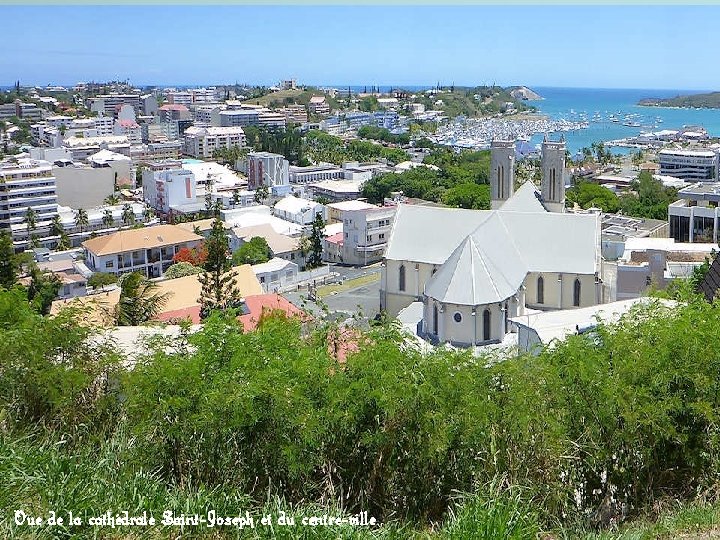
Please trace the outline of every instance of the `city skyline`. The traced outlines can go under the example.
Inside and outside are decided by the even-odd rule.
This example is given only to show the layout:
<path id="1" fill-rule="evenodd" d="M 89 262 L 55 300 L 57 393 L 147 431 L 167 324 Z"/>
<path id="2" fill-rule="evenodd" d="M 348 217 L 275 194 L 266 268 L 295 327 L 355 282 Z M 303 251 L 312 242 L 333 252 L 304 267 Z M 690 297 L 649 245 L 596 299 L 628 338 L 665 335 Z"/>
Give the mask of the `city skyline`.
<path id="1" fill-rule="evenodd" d="M 3 6 L 0 13 L 16 23 L 6 28 L 6 53 L 0 61 L 1 84 L 71 84 L 79 81 L 128 80 L 135 85 L 272 84 L 283 78 L 296 78 L 300 84 L 430 86 L 436 84 L 466 86 L 489 84 L 595 88 L 629 88 L 711 90 L 720 86 L 717 73 L 706 66 L 713 65 L 712 35 L 720 14 L 719 6 L 535 6 L 29 6 Z M 34 26 L 47 28 L 52 46 L 17 45 L 26 41 L 24 32 Z M 63 21 L 54 40 L 52 27 Z M 683 40 L 673 39 L 677 35 L 693 36 Z"/>

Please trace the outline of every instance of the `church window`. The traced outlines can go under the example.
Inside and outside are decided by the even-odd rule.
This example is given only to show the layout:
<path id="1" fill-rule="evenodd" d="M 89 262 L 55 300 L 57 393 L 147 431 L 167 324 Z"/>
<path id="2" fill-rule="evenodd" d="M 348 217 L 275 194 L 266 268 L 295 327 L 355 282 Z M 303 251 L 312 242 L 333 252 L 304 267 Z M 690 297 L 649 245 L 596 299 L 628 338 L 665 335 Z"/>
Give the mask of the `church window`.
<path id="1" fill-rule="evenodd" d="M 506 302 L 504 306 L 504 332 L 507 333 L 508 331 L 508 303 Z"/>
<path id="2" fill-rule="evenodd" d="M 406 277 L 405 266 L 401 264 L 399 271 L 399 280 L 398 278 L 399 283 L 398 286 L 400 291 L 405 291 L 406 283 Z"/>
<path id="3" fill-rule="evenodd" d="M 456 323 L 460 323 L 462 320 L 462 314 L 459 312 L 455 312 L 453 318 Z"/>
<path id="4" fill-rule="evenodd" d="M 434 305 L 433 310 L 433 331 L 434 335 L 438 335 L 438 310 L 437 305 Z"/>
<path id="5" fill-rule="evenodd" d="M 537 277 L 537 304 L 543 304 L 544 302 L 544 280 L 542 276 Z"/>
<path id="6" fill-rule="evenodd" d="M 580 280 L 576 278 L 574 283 L 573 294 L 573 304 L 576 308 L 580 306 L 581 292 L 581 284 Z"/>
<path id="7" fill-rule="evenodd" d="M 489 309 L 485 309 L 483 313 L 483 341 L 490 341 L 491 331 L 491 314 Z"/>

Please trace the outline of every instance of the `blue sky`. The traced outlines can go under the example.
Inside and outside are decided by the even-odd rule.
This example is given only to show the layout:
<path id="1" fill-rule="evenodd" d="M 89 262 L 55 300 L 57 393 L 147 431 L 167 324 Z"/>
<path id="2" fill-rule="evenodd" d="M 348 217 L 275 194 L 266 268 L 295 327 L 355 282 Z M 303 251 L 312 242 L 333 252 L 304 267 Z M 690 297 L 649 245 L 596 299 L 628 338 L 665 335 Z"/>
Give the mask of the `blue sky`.
<path id="1" fill-rule="evenodd" d="M 18 79 L 24 84 L 66 84 L 89 80 L 128 79 L 135 84 L 204 84 L 239 83 L 273 84 L 282 78 L 293 77 L 306 84 L 446 84 L 469 85 L 484 84 L 621 88 L 720 89 L 716 39 L 720 18 L 720 6 L 477 6 L 0 6 L 0 18 L 3 22 L 3 53 L 0 57 L 0 85 L 11 85 Z"/>

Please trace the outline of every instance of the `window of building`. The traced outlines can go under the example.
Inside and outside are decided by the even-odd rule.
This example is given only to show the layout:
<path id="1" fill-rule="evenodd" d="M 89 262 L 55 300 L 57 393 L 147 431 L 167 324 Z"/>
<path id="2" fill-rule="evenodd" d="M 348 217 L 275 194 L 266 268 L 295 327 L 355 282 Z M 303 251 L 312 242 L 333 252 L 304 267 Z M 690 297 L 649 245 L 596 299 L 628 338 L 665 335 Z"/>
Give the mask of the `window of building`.
<path id="1" fill-rule="evenodd" d="M 544 280 L 542 276 L 537 277 L 537 304 L 543 304 L 544 302 Z"/>
<path id="2" fill-rule="evenodd" d="M 405 291 L 406 283 L 406 270 L 404 265 L 401 265 L 399 270 L 398 283 L 398 287 L 400 291 Z"/>
<path id="3" fill-rule="evenodd" d="M 111 260 L 110 260 L 106 262 L 105 265 L 106 268 L 113 268 L 114 266 L 114 262 Z"/>
<path id="4" fill-rule="evenodd" d="M 577 277 L 574 282 L 573 293 L 573 304 L 576 308 L 580 306 L 581 292 L 581 283 L 580 281 Z"/>
<path id="5" fill-rule="evenodd" d="M 462 314 L 459 312 L 455 312 L 453 316 L 454 321 L 457 323 L 463 322 L 462 321 Z"/>
<path id="6" fill-rule="evenodd" d="M 433 305 L 433 334 L 436 335 L 438 334 L 438 310 L 437 305 Z"/>

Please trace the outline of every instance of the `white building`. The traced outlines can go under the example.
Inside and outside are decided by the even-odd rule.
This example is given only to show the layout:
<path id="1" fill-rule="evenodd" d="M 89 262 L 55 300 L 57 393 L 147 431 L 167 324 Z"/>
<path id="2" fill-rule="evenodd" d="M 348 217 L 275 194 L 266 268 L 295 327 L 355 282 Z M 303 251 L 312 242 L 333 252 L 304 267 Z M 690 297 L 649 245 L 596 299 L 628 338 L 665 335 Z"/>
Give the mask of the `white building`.
<path id="1" fill-rule="evenodd" d="M 210 158 L 216 150 L 223 148 L 240 147 L 245 146 L 245 138 L 244 133 L 241 127 L 210 127 L 206 128 L 194 127 L 190 127 L 185 130 L 184 137 L 184 152 L 196 158 Z"/>
<path id="2" fill-rule="evenodd" d="M 304 226 L 311 225 L 315 219 L 317 215 L 321 215 L 325 220 L 325 210 L 324 206 L 314 201 L 294 196 L 287 196 L 275 204 L 273 210 L 273 214 L 279 218 Z"/>
<path id="3" fill-rule="evenodd" d="M 255 275 L 258 279 L 265 292 L 272 292 L 278 290 L 283 287 L 293 284 L 297 279 L 298 271 L 299 266 L 295 263 L 278 257 L 275 257 L 265 263 L 252 265 L 252 269 Z"/>
<path id="4" fill-rule="evenodd" d="M 345 264 L 365 266 L 382 260 L 390 234 L 392 224 L 397 207 L 380 207 L 361 201 L 348 201 L 328 204 L 328 215 L 330 223 L 339 222 L 343 224 L 343 231 L 342 254 L 341 262 Z"/>
<path id="5" fill-rule="evenodd" d="M 61 166 L 53 166 L 53 173 L 56 179 L 57 204 L 64 206 L 70 206 L 76 208 L 89 208 L 102 205 L 104 200 L 115 192 L 115 171 L 109 167 L 94 167 L 82 164 L 74 163 Z"/>
<path id="6" fill-rule="evenodd" d="M 327 164 L 325 165 L 320 165 L 301 167 L 303 166 L 289 166 L 289 178 L 290 184 L 297 185 L 303 185 L 328 180 L 344 179 L 344 172 L 342 168 L 335 165 Z"/>
<path id="7" fill-rule="evenodd" d="M 715 182 L 719 180 L 718 171 L 718 154 L 715 150 L 683 149 L 675 149 L 667 148 L 658 152 L 659 163 L 660 167 L 660 174 L 695 182 L 700 181 Z"/>
<path id="8" fill-rule="evenodd" d="M 718 229 L 720 225 L 720 182 L 699 182 L 679 190 L 678 195 L 680 199 L 670 204 L 668 208 L 668 216 L 670 229 L 669 236 L 680 242 L 712 242 L 716 244 L 719 240 Z"/>
<path id="9" fill-rule="evenodd" d="M 174 255 L 181 249 L 186 247 L 190 249 L 197 247 L 203 238 L 182 228 L 172 225 L 156 225 L 156 226 L 125 230 L 87 240 L 82 244 L 86 252 L 86 264 L 92 271 L 113 273 L 117 275 L 130 272 L 139 272 L 149 278 L 160 277 L 173 262 Z"/>
<path id="10" fill-rule="evenodd" d="M 156 170 L 143 170 L 143 192 L 145 201 L 160 213 L 167 214 L 173 208 L 197 203 L 196 182 L 193 173 L 185 169 Z"/>
<path id="11" fill-rule="evenodd" d="M 600 240 L 600 217 L 596 214 L 575 214 L 548 211 L 548 206 L 558 208 L 565 195 L 559 181 L 565 171 L 557 164 L 564 155 L 553 145 L 543 182 L 543 193 L 548 193 L 552 200 L 546 200 L 530 181 L 515 192 L 513 183 L 505 184 L 512 170 L 494 167 L 490 179 L 496 210 L 480 211 L 399 204 L 390 234 L 381 284 L 381 308 L 393 316 L 413 302 L 422 302 L 421 334 L 431 342 L 446 342 L 466 346 L 501 342 L 510 330 L 509 319 L 524 314 L 526 309 L 555 310 L 592 306 L 604 302 Z M 504 154 L 503 146 L 497 145 L 492 148 L 497 154 L 492 162 L 497 163 Z"/>
<path id="12" fill-rule="evenodd" d="M 0 228 L 10 231 L 14 247 L 19 250 L 30 246 L 34 236 L 42 247 L 51 247 L 58 238 L 51 235 L 51 222 L 57 211 L 56 180 L 49 162 L 30 159 L 0 161 Z M 26 222 L 29 208 L 35 213 L 34 228 Z"/>
<path id="13" fill-rule="evenodd" d="M 290 191 L 289 184 L 289 162 L 282 155 L 266 152 L 253 152 L 248 154 L 247 161 L 248 189 L 255 190 L 263 184 L 272 190 L 273 194 L 283 195 Z"/>

